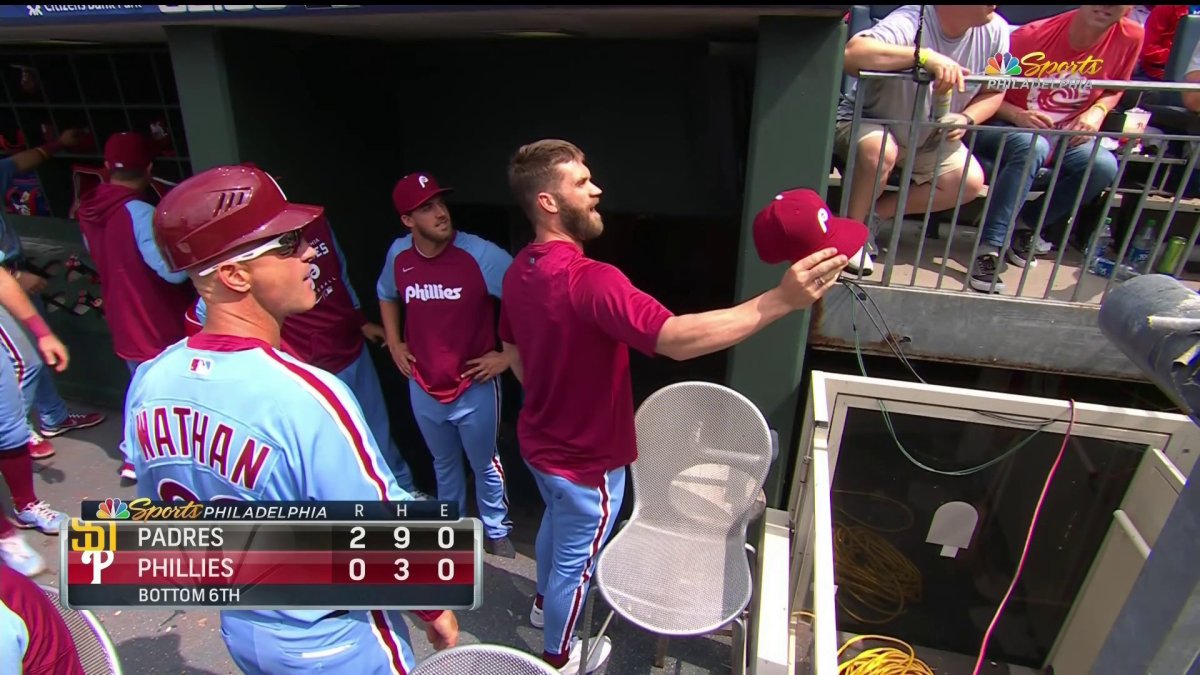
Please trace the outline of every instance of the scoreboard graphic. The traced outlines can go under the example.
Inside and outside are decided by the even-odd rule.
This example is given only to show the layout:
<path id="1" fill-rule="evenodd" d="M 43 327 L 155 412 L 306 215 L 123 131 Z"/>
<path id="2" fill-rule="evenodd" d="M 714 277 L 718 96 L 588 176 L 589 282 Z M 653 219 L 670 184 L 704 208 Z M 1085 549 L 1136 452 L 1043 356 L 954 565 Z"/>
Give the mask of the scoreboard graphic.
<path id="1" fill-rule="evenodd" d="M 194 503 L 184 506 L 139 500 L 125 504 L 112 500 L 84 503 L 83 514 L 96 513 L 95 519 L 71 519 L 62 530 L 61 596 L 68 607 L 79 609 L 111 608 L 338 609 L 476 610 L 482 602 L 482 523 L 477 519 L 451 519 L 443 502 L 409 502 L 402 517 L 386 510 L 388 505 L 309 503 L 300 505 L 245 503 L 233 509 L 227 504 Z M 275 515 L 274 519 L 229 519 L 240 514 Z M 300 519 L 291 516 L 298 513 L 311 517 Z M 331 519 L 311 518 L 315 513 Z"/>

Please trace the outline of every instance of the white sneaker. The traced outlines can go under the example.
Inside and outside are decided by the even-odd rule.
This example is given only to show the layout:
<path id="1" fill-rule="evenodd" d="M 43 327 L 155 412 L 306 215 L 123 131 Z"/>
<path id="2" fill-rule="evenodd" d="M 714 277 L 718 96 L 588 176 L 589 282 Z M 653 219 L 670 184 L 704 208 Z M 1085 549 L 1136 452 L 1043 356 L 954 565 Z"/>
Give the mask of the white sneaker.
<path id="1" fill-rule="evenodd" d="M 414 501 L 436 501 L 436 498 L 415 488 L 409 492 L 410 495 Z"/>
<path id="2" fill-rule="evenodd" d="M 592 673 L 605 664 L 612 652 L 612 643 L 608 636 L 600 638 L 591 638 L 589 644 L 589 653 L 586 673 Z M 565 675 L 579 675 L 582 650 L 582 641 L 576 637 L 573 641 L 568 662 L 559 671 Z"/>
<path id="3" fill-rule="evenodd" d="M 11 535 L 0 539 L 0 557 L 6 565 L 26 576 L 31 577 L 41 573 L 45 570 L 45 564 L 43 558 L 28 544 L 20 533 L 15 532 Z"/>
<path id="4" fill-rule="evenodd" d="M 529 617 L 530 624 L 534 627 L 540 629 L 544 628 L 544 612 L 542 608 L 537 607 L 536 602 L 531 609 Z"/>
<path id="5" fill-rule="evenodd" d="M 872 275 L 873 271 L 873 258 L 863 247 L 849 257 L 849 261 L 845 269 L 846 272 L 854 276 L 859 276 L 860 269 L 862 276 L 867 277 Z"/>

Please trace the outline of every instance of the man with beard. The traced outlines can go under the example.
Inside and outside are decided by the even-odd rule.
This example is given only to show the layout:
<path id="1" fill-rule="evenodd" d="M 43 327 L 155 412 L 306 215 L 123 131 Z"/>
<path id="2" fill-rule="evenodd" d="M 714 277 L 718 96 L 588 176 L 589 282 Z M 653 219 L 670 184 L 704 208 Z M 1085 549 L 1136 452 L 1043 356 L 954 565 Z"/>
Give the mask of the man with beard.
<path id="1" fill-rule="evenodd" d="M 499 329 L 505 352 L 515 352 L 511 367 L 526 389 L 518 426 L 519 448 L 538 485 L 546 507 L 537 538 L 537 595 L 529 618 L 532 625 L 545 630 L 543 659 L 564 673 L 592 672 L 607 660 L 613 646 L 607 637 L 590 645 L 587 668 L 581 667 L 580 642 L 572 639 L 576 620 L 582 613 L 595 558 L 611 532 L 625 493 L 625 467 L 637 458 L 628 347 L 650 356 L 660 354 L 682 361 L 731 347 L 795 310 L 809 307 L 822 296 L 866 238 L 866 227 L 857 222 L 858 236 L 842 238 L 840 253 L 823 234 L 815 237 L 822 251 L 808 247 L 803 258 L 790 267 L 777 287 L 733 308 L 676 317 L 654 298 L 636 288 L 616 267 L 586 258 L 582 244 L 601 235 L 604 225 L 596 209 L 602 192 L 593 182 L 581 150 L 565 140 L 542 140 L 520 148 L 509 163 L 508 179 L 515 198 L 533 224 L 536 239 L 517 254 L 503 281 L 504 298 Z M 840 230 L 847 219 L 833 218 L 821 200 L 790 208 L 811 232 Z"/>
<path id="2" fill-rule="evenodd" d="M 497 246 L 471 233 L 456 231 L 441 195 L 446 192 L 428 173 L 413 173 L 399 180 L 393 192 L 394 205 L 410 234 L 397 239 L 389 250 L 377 287 L 388 347 L 397 366 L 409 382 L 413 414 L 432 455 L 438 486 L 437 499 L 457 502 L 461 513 L 466 514 L 466 484 L 462 458 L 464 451 L 474 473 L 477 502 L 486 537 L 486 551 L 496 555 L 515 559 L 515 550 L 508 537 L 511 530 L 504 475 L 497 444 L 500 404 L 500 376 L 510 365 L 511 352 L 497 350 L 494 300 L 501 297 L 501 282 L 513 258 Z M 405 317 L 401 329 L 401 301 Z"/>

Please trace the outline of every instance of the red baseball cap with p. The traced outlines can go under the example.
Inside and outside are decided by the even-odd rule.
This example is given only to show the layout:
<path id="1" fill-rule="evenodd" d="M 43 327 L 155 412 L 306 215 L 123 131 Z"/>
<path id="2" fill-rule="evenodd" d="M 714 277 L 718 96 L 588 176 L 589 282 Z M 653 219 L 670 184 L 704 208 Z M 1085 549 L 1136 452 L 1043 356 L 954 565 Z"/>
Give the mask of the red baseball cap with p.
<path id="1" fill-rule="evenodd" d="M 396 185 L 393 191 L 393 203 L 398 213 L 402 215 L 410 213 L 437 195 L 452 191 L 452 188 L 441 188 L 431 174 L 418 172 L 403 177 Z"/>
<path id="2" fill-rule="evenodd" d="M 832 211 L 820 196 L 812 189 L 795 189 L 780 193 L 756 215 L 753 224 L 753 237 L 758 255 L 764 263 L 796 262 L 826 248 L 833 248 L 849 258 L 857 254 L 868 238 L 868 228 L 862 223 L 851 219 L 833 216 Z"/>
<path id="3" fill-rule="evenodd" d="M 149 138 L 143 134 L 136 132 L 120 132 L 112 135 L 106 141 L 104 151 L 104 160 L 109 167 L 115 169 L 144 169 L 150 165 L 154 156 L 153 148 Z"/>

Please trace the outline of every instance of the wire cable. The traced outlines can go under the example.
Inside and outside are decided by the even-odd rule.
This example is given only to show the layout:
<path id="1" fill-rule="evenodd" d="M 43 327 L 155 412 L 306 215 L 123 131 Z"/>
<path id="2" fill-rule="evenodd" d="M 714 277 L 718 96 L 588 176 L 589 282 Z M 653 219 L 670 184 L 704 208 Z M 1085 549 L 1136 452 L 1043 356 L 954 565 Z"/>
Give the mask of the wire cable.
<path id="1" fill-rule="evenodd" d="M 999 455 L 979 465 L 962 469 L 946 470 L 933 467 L 919 460 L 906 448 L 900 440 L 885 405 L 881 400 L 878 404 L 886 426 L 897 447 L 908 460 L 922 470 L 935 474 L 954 477 L 968 476 L 985 470 L 1008 459 L 1028 444 L 1043 430 L 1061 419 L 1051 419 L 1039 420 L 1032 434 L 1023 439 Z M 842 278 L 841 282 L 848 287 L 857 304 L 862 306 L 873 325 L 896 355 L 922 384 L 927 384 L 914 369 L 901 350 L 895 345 L 883 314 L 879 312 L 883 327 L 875 319 L 866 305 L 866 301 L 875 302 L 858 284 Z M 868 376 L 864 361 L 857 321 L 857 306 L 851 305 L 851 320 L 855 341 L 855 355 L 861 372 L 864 377 Z M 1028 420 L 1018 420 L 979 410 L 975 410 L 978 414 L 1000 419 L 1010 424 L 1029 423 Z"/>
<path id="2" fill-rule="evenodd" d="M 858 305 L 861 306 L 884 341 L 892 352 L 919 383 L 928 384 L 917 371 L 894 337 L 885 317 L 872 296 L 857 282 L 845 278 L 838 280 L 848 289 Z M 1033 424 L 1044 427 L 1063 420 L 1062 418 L 1046 419 L 1019 417 L 975 409 L 974 412 L 984 416 L 1015 424 Z M 854 310 L 852 306 L 852 327 L 857 334 L 857 326 L 854 320 Z M 871 312 L 873 307 L 880 321 L 876 322 Z M 869 301 L 871 308 L 866 307 Z"/>
<path id="3" fill-rule="evenodd" d="M 874 635 L 863 635 L 848 640 L 838 651 L 839 662 L 838 675 L 934 675 L 932 668 L 916 657 L 915 651 L 908 643 L 891 637 Z M 841 661 L 847 649 L 854 644 L 869 641 L 883 642 L 901 647 L 879 647 L 867 649 L 846 661 Z"/>
<path id="4" fill-rule="evenodd" d="M 1069 443 L 1075 419 L 1075 402 L 1072 398 L 1069 402 L 1070 408 L 1070 417 L 1060 450 L 1054 463 L 1047 474 L 1041 493 L 1035 507 L 1014 576 L 985 633 L 972 675 L 979 675 L 986 653 L 988 643 L 1002 613 L 1019 579 L 1025 563 L 1036 526 L 1051 483 L 1060 465 Z"/>

